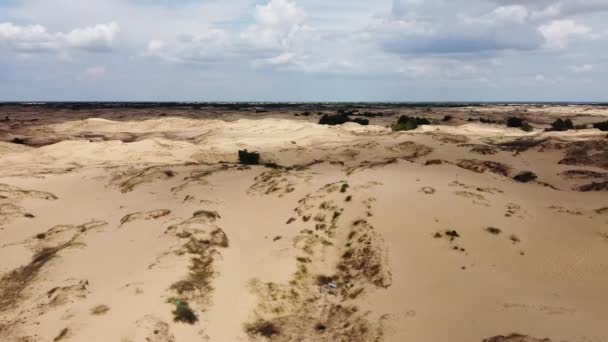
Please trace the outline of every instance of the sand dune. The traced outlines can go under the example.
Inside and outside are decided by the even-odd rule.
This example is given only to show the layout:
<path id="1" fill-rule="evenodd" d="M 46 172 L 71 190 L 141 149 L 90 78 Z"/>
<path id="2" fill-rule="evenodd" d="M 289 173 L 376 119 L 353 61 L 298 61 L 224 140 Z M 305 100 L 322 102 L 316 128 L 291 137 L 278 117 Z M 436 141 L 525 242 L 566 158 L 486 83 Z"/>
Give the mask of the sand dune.
<path id="1" fill-rule="evenodd" d="M 0 142 L 0 341 L 10 341 L 454 341 L 521 342 L 548 341 L 607 341 L 608 227 L 607 162 L 605 133 L 592 129 L 569 132 L 527 132 L 502 126 L 473 123 L 423 126 L 414 131 L 392 132 L 382 124 L 325 126 L 275 113 L 266 118 L 227 120 L 166 117 L 124 122 L 92 118 L 38 124 L 30 133 L 61 140 L 38 148 Z M 260 151 L 262 165 L 238 165 L 238 149 Z"/>

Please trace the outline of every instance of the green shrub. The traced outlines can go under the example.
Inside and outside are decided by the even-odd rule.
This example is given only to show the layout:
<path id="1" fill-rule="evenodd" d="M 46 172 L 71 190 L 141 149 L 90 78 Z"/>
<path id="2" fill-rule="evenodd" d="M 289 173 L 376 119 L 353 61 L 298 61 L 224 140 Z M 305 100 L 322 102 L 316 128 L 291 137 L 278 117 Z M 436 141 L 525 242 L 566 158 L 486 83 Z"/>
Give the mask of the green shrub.
<path id="1" fill-rule="evenodd" d="M 245 149 L 246 150 L 239 150 L 238 153 L 239 163 L 247 165 L 258 165 L 259 163 L 260 158 L 260 154 L 256 152 L 249 152 Z"/>

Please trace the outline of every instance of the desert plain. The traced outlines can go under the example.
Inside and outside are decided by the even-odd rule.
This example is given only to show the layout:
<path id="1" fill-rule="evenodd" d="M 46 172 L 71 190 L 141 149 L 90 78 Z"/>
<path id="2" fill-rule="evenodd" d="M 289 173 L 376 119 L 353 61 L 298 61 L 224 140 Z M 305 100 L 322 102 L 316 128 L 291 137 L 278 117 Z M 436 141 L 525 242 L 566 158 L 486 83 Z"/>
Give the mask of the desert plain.
<path id="1" fill-rule="evenodd" d="M 0 107 L 0 341 L 115 341 L 119 342 L 246 341 L 587 342 L 608 342 L 608 133 L 590 127 L 594 123 L 608 120 L 608 106 L 531 104 L 505 105 L 268 104 L 139 105 L 6 104 Z M 334 126 L 318 124 L 320 116 L 340 112 L 369 120 L 369 126 L 351 122 Z M 431 123 L 406 132 L 390 129 L 401 115 L 424 117 Z M 557 118 L 572 120 L 578 128 L 565 131 L 546 131 Z M 239 149 L 260 153 L 258 166 L 239 162 Z M 523 118 L 535 128 L 529 132 L 504 124 L 508 117 Z"/>

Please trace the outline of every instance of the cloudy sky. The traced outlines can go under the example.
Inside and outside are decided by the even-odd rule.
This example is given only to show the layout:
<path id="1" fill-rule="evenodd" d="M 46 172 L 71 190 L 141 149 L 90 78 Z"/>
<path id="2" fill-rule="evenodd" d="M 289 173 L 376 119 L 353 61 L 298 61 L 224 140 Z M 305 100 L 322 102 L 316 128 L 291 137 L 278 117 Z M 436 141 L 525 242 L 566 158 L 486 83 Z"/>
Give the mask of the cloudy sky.
<path id="1" fill-rule="evenodd" d="M 0 0 L 0 101 L 23 100 L 83 100 L 314 101 L 608 101 L 608 0 L 78 0 Z"/>

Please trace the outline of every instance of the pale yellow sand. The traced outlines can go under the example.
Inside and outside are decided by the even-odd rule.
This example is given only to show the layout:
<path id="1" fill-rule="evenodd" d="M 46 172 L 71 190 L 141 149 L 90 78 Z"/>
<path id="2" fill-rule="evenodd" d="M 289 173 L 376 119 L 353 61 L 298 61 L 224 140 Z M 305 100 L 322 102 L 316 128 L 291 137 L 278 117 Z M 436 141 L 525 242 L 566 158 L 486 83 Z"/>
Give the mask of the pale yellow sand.
<path id="1" fill-rule="evenodd" d="M 524 132 L 493 125 L 468 124 L 460 127 L 426 126 L 412 132 L 393 133 L 385 127 L 348 124 L 336 128 L 280 119 L 224 121 L 166 118 L 137 122 L 119 123 L 96 118 L 47 126 L 43 130 L 74 137 L 84 132 L 104 134 L 145 133 L 151 136 L 136 142 L 72 140 L 34 149 L 7 143 L 0 145 L 0 341 L 52 341 L 67 327 L 62 341 L 265 341 L 265 337 L 247 334 L 245 326 L 262 319 L 273 323 L 277 330 L 270 341 L 477 341 L 503 334 L 517 333 L 559 341 L 608 341 L 608 198 L 606 191 L 580 192 L 572 189 L 591 180 L 575 180 L 559 175 L 568 169 L 607 173 L 602 165 L 560 165 L 565 148 L 531 149 L 519 154 L 501 150 L 485 155 L 471 152 L 471 146 L 525 137 L 558 139 L 562 142 L 600 140 L 606 135 L 596 130 L 561 133 Z M 263 161 L 296 167 L 292 169 L 238 166 L 237 149 L 260 150 Z M 194 256 L 208 264 L 194 290 L 178 294 L 171 286 L 188 277 Z M 187 300 L 200 319 L 193 325 L 173 321 L 174 299 Z M 510 167 L 506 174 L 472 171 L 456 165 L 478 165 L 480 161 L 496 161 Z M 32 256 L 46 247 L 55 247 L 70 243 L 43 263 L 32 262 Z M 317 275 L 333 276 L 338 286 L 335 295 L 315 283 Z M 520 184 L 509 178 L 522 171 L 535 171 L 539 182 Z M 92 308 L 107 305 L 107 312 L 92 314 Z M 455 230 L 460 236 L 451 241 L 445 230 Z M 185 249 L 194 240 L 200 252 Z M 424 166 L 427 161 L 436 159 L 444 163 Z M 487 231 L 488 226 L 500 229 L 499 235 Z"/>

